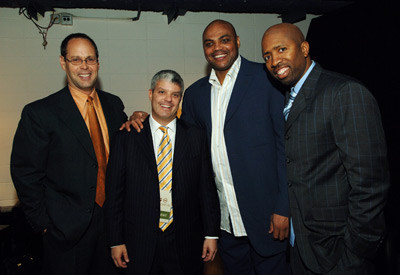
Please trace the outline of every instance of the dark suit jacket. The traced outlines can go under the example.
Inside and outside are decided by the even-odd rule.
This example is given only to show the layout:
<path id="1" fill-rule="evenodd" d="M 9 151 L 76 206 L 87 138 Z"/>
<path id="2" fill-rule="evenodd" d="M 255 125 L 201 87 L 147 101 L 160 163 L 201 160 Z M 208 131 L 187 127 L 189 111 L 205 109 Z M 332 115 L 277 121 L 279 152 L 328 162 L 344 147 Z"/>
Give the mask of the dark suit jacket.
<path id="1" fill-rule="evenodd" d="M 67 87 L 58 92 L 25 106 L 15 135 L 11 158 L 11 175 L 20 201 L 25 211 L 27 218 L 34 230 L 38 232 L 48 227 L 48 233 L 61 247 L 68 248 L 78 241 L 90 222 L 95 201 L 97 174 L 97 161 L 89 132 L 82 116 Z M 106 119 L 110 140 L 126 118 L 123 104 L 118 97 L 102 91 L 97 91 Z"/>
<path id="2" fill-rule="evenodd" d="M 106 178 L 106 224 L 110 246 L 126 244 L 130 261 L 127 270 L 129 274 L 148 274 L 155 254 L 159 231 L 160 201 L 158 176 L 149 121 L 143 123 L 144 127 L 139 134 L 135 131 L 118 133 L 112 145 Z M 220 218 L 218 197 L 212 175 L 211 162 L 205 133 L 201 130 L 177 119 L 177 123 L 173 161 L 172 196 L 174 211 L 173 227 L 178 254 L 185 274 L 194 274 L 190 271 L 202 269 L 201 253 L 205 236 L 219 236 L 219 226 Z"/>
<path id="3" fill-rule="evenodd" d="M 224 136 L 234 185 L 240 211 L 249 240 L 258 253 L 264 256 L 273 255 L 286 249 L 286 242 L 274 241 L 272 234 L 268 234 L 270 222 L 270 216 L 274 213 L 285 216 L 289 216 L 289 207 L 285 165 L 283 136 L 284 130 L 284 118 L 282 113 L 284 101 L 284 96 L 272 86 L 268 78 L 263 64 L 251 62 L 242 57 L 240 69 L 231 96 L 227 111 L 224 128 Z M 211 86 L 208 76 L 199 80 L 188 88 L 184 95 L 182 113 L 182 119 L 195 124 L 207 130 L 209 140 L 211 136 Z"/>
<path id="4" fill-rule="evenodd" d="M 286 139 L 287 168 L 289 185 L 290 205 L 297 245 L 303 261 L 310 270 L 317 273 L 325 273 L 331 269 L 342 255 L 345 246 L 360 257 L 373 257 L 383 238 L 385 227 L 383 212 L 389 182 L 385 141 L 379 110 L 375 100 L 367 89 L 359 83 L 344 76 L 324 70 L 317 63 L 306 80 L 294 101 L 286 125 Z"/>

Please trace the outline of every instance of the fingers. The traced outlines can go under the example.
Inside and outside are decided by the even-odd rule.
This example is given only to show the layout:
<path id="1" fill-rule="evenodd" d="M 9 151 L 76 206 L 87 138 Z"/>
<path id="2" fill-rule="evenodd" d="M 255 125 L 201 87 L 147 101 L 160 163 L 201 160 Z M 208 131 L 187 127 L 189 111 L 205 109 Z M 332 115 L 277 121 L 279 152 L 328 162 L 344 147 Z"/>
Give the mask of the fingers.
<path id="1" fill-rule="evenodd" d="M 217 250 L 217 240 L 215 239 L 206 239 L 204 242 L 202 254 L 202 257 L 204 262 L 213 261 L 215 257 Z"/>
<path id="2" fill-rule="evenodd" d="M 127 264 L 129 261 L 127 250 L 125 245 L 121 245 L 111 248 L 111 256 L 113 260 L 115 265 L 119 268 L 127 268 Z"/>
<path id="3" fill-rule="evenodd" d="M 271 220 L 269 233 L 273 233 L 273 234 L 274 239 L 285 240 L 283 239 L 288 238 L 289 234 L 289 221 L 288 217 L 283 216 L 276 214 L 271 215 Z"/>

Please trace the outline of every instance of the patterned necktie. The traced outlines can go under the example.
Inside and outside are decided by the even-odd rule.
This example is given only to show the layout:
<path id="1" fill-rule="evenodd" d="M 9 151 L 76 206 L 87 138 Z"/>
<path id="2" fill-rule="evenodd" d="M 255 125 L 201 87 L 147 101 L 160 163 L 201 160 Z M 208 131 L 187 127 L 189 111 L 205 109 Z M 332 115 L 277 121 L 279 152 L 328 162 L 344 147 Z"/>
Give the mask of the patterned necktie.
<path id="1" fill-rule="evenodd" d="M 291 89 L 291 91 L 289 95 L 289 99 L 284 109 L 283 113 L 286 121 L 287 121 L 288 116 L 293 103 L 295 98 L 297 94 L 297 93 L 294 88 L 293 86 Z"/>
<path id="2" fill-rule="evenodd" d="M 105 146 L 103 137 L 100 126 L 93 103 L 93 98 L 89 96 L 87 100 L 89 104 L 88 108 L 89 122 L 90 133 L 97 160 L 98 166 L 97 180 L 96 193 L 96 203 L 101 207 L 103 206 L 105 199 L 105 176 L 107 161 Z"/>
<path id="3" fill-rule="evenodd" d="M 157 154 L 157 166 L 159 182 L 159 186 L 160 190 L 170 191 L 172 187 L 172 144 L 167 132 L 168 128 L 164 126 L 160 126 L 159 129 L 164 133 L 160 142 Z M 173 209 L 171 208 L 168 224 L 160 221 L 159 228 L 164 232 L 168 226 L 172 223 L 173 219 Z"/>

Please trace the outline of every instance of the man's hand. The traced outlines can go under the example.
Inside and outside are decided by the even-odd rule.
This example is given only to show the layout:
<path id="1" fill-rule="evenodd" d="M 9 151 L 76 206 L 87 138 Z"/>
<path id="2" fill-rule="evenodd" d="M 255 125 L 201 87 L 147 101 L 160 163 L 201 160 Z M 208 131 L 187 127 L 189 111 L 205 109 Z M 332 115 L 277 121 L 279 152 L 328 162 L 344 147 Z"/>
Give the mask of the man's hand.
<path id="1" fill-rule="evenodd" d="M 124 243 L 123 245 L 119 245 L 111 248 L 111 256 L 117 268 L 127 268 L 127 263 L 129 263 L 128 253 L 127 252 L 126 246 Z"/>
<path id="2" fill-rule="evenodd" d="M 204 262 L 213 261 L 215 257 L 217 250 L 217 239 L 205 239 L 204 242 L 203 246 L 202 257 Z"/>
<path id="3" fill-rule="evenodd" d="M 119 130 L 121 130 L 126 129 L 129 133 L 131 130 L 130 126 L 132 126 L 137 130 L 135 131 L 140 132 L 143 127 L 143 125 L 142 123 L 146 118 L 149 114 L 143 111 L 136 111 L 130 116 L 129 120 L 122 124 Z"/>
<path id="4" fill-rule="evenodd" d="M 274 239 L 285 240 L 283 239 L 288 238 L 289 232 L 289 221 L 288 217 L 283 216 L 276 214 L 272 214 L 271 218 L 270 229 L 268 233 L 273 233 L 273 234 Z"/>

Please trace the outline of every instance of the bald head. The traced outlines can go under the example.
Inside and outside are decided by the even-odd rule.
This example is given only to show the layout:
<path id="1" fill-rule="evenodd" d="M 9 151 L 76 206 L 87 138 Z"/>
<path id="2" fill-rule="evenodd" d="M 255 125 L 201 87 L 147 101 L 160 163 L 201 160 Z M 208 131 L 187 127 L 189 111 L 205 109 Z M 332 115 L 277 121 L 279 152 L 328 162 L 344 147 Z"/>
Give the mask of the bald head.
<path id="1" fill-rule="evenodd" d="M 237 36 L 236 31 L 232 24 L 230 22 L 219 19 L 218 19 L 209 23 L 203 32 L 203 38 L 204 40 L 204 36 L 210 28 L 216 27 L 219 28 L 223 28 L 229 30 L 234 36 L 235 37 Z"/>
<path id="2" fill-rule="evenodd" d="M 283 33 L 289 38 L 299 45 L 305 40 L 304 36 L 300 29 L 295 25 L 288 23 L 282 23 L 280 24 L 274 25 L 267 29 L 264 34 L 263 38 L 268 35 L 272 34 Z"/>
<path id="3" fill-rule="evenodd" d="M 309 45 L 304 36 L 298 27 L 292 24 L 286 23 L 282 23 L 273 26 L 266 30 L 262 39 L 262 51 L 266 66 L 271 75 L 283 84 L 293 86 L 297 83 L 307 70 L 311 64 L 311 59 L 309 55 Z"/>

